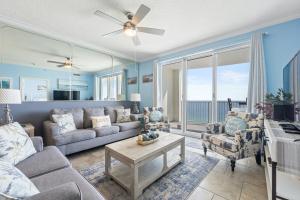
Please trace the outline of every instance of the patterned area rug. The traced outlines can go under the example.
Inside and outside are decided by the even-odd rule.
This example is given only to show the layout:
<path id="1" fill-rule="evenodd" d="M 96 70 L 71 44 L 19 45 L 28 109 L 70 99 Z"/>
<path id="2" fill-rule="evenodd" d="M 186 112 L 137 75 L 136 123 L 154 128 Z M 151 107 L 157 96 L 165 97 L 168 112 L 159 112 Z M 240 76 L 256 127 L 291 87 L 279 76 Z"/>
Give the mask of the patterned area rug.
<path id="1" fill-rule="evenodd" d="M 201 154 L 193 152 L 187 150 L 185 163 L 178 165 L 162 177 L 145 189 L 143 193 L 139 198 L 139 200 L 182 200 L 186 199 L 213 168 L 217 164 L 219 160 L 215 158 L 210 157 L 204 158 Z M 112 180 L 105 177 L 103 173 L 105 168 L 103 161 L 84 169 L 80 170 L 80 172 L 90 183 L 96 187 L 107 200 L 129 200 L 130 198 L 129 194 L 125 190 Z M 117 160 L 112 160 L 112 167 L 119 164 Z"/>
<path id="2" fill-rule="evenodd" d="M 185 142 L 186 146 L 193 148 L 199 149 L 203 149 L 202 142 L 202 140 L 197 138 L 189 137 L 185 137 Z"/>

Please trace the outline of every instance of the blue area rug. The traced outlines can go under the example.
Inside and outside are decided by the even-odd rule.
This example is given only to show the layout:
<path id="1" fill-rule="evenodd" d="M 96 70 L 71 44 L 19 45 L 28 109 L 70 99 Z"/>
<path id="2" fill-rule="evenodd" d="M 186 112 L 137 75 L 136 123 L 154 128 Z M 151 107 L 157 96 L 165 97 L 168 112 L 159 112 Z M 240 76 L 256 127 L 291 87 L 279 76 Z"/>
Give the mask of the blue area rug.
<path id="1" fill-rule="evenodd" d="M 139 200 L 183 200 L 187 198 L 207 175 L 214 167 L 218 163 L 218 159 L 210 157 L 204 157 L 200 154 L 186 150 L 186 158 L 185 162 L 178 165 L 162 177 L 145 189 L 143 193 L 139 198 Z M 112 180 L 106 178 L 103 173 L 105 168 L 103 161 L 89 167 L 85 169 L 80 170 L 81 174 L 108 200 L 130 200 L 129 194 L 120 186 Z M 118 164 L 118 161 L 113 160 L 112 167 Z"/>

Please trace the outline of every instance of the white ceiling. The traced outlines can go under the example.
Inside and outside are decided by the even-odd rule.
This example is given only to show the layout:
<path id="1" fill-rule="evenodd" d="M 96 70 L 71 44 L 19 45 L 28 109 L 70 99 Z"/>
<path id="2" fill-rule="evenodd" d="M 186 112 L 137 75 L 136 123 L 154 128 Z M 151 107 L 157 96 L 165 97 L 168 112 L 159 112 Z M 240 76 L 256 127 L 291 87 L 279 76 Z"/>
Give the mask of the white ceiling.
<path id="1" fill-rule="evenodd" d="M 72 41 L 103 49 L 128 58 L 135 58 L 135 49 L 137 60 L 144 60 L 171 51 L 230 34 L 245 31 L 249 31 L 259 27 L 277 22 L 295 18 L 300 16 L 300 0 L 153 0 L 151 1 L 141 0 L 44 0 L 0 0 L 0 21 L 26 27 L 33 30 L 39 31 Z M 162 28 L 166 30 L 165 36 L 161 37 L 140 33 L 139 35 L 143 45 L 135 48 L 130 38 L 123 35 L 117 36 L 114 38 L 104 38 L 100 35 L 122 28 L 120 26 L 101 18 L 97 17 L 93 13 L 99 9 L 120 19 L 126 21 L 126 16 L 121 12 L 128 11 L 135 12 L 141 3 L 151 8 L 150 12 L 140 25 L 157 28 Z"/>

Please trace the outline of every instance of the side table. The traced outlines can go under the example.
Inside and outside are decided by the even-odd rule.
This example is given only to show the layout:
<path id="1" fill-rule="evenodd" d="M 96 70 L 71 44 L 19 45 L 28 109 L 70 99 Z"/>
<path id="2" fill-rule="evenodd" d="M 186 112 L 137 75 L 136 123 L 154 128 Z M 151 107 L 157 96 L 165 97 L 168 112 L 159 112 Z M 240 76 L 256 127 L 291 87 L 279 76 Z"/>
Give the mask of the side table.
<path id="1" fill-rule="evenodd" d="M 20 125 L 24 128 L 25 132 L 30 136 L 28 137 L 34 137 L 35 133 L 35 127 L 30 123 L 24 123 L 26 124 L 22 124 Z"/>

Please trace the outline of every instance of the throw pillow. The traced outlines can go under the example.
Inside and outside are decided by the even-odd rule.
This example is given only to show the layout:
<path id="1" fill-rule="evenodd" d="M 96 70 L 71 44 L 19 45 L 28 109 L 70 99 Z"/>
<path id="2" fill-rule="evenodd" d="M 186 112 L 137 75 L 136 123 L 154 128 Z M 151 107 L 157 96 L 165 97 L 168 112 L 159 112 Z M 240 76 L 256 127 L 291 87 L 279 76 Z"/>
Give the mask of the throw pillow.
<path id="1" fill-rule="evenodd" d="M 229 116 L 226 118 L 225 127 L 225 132 L 229 135 L 234 136 L 236 131 L 239 130 L 243 130 L 247 128 L 247 124 L 245 120 L 241 119 L 240 117 L 234 116 Z"/>
<path id="2" fill-rule="evenodd" d="M 95 117 L 91 117 L 92 121 L 93 128 L 97 128 L 106 127 L 112 126 L 111 125 L 110 117 L 108 116 L 99 116 Z"/>
<path id="3" fill-rule="evenodd" d="M 130 116 L 130 109 L 118 109 L 116 110 L 117 114 L 117 123 L 128 122 L 130 122 L 131 121 Z"/>
<path id="4" fill-rule="evenodd" d="M 150 114 L 149 116 L 150 120 L 150 122 L 158 122 L 162 120 L 163 116 L 162 112 L 161 112 L 157 110 L 153 110 Z"/>
<path id="5" fill-rule="evenodd" d="M 73 115 L 70 113 L 66 113 L 68 114 L 53 114 L 52 117 L 53 121 L 58 124 L 59 129 L 59 133 L 62 134 L 75 130 L 76 130 L 76 127 L 74 122 Z"/>
<path id="6" fill-rule="evenodd" d="M 20 124 L 16 122 L 6 125 L 0 127 L 0 159 L 15 165 L 17 164 L 23 160 L 36 153 L 36 151 L 32 142 L 30 138 L 23 128 L 22 128 Z"/>
<path id="7" fill-rule="evenodd" d="M 18 169 L 10 163 L 3 161 L 0 160 L 0 199 L 21 199 L 32 196 L 39 193 L 39 192 L 35 185 Z"/>

